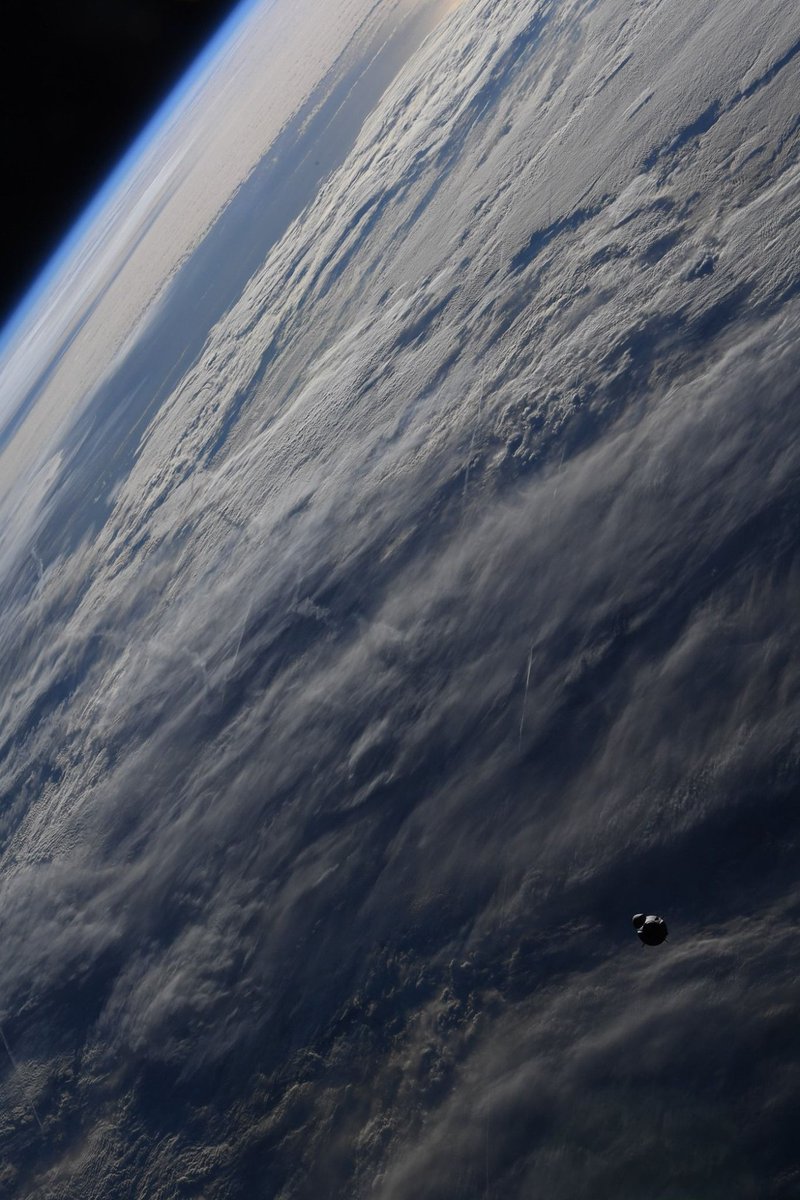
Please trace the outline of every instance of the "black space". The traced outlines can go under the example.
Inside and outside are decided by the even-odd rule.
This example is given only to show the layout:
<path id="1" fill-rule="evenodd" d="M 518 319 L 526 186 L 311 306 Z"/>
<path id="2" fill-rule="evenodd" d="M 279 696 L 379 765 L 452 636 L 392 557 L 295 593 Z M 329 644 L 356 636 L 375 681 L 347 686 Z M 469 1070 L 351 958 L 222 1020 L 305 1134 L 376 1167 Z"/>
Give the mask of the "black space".
<path id="1" fill-rule="evenodd" d="M 8 317 L 40 269 L 153 112 L 234 7 L 237 0 L 16 0 L 4 23 L 4 60 L 0 78 L 0 110 L 2 122 L 3 207 L 6 235 L 0 241 L 0 325 Z"/>

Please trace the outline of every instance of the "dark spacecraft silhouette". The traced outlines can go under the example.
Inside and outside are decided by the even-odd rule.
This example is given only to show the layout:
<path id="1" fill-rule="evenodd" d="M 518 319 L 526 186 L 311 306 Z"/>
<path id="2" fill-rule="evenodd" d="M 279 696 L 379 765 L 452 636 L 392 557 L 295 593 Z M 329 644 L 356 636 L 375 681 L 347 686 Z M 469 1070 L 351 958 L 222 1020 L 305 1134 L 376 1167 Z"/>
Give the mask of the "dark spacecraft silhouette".
<path id="1" fill-rule="evenodd" d="M 648 946 L 657 946 L 664 942 L 668 935 L 668 929 L 665 921 L 661 916 L 638 913 L 632 917 L 632 922 L 643 945 Z"/>

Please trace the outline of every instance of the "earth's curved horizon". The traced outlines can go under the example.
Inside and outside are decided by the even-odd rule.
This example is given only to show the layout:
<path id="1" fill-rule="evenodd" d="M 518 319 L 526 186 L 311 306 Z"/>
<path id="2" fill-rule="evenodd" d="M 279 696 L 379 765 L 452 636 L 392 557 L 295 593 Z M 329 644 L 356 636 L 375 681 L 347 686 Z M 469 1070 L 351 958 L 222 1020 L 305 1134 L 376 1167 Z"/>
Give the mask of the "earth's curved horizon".
<path id="1" fill-rule="evenodd" d="M 798 827 L 800 376 L 800 16 L 788 0 L 637 0 L 253 0 L 239 9 L 139 141 L 0 338 L 0 912 L 0 1026 L 11 1053 L 0 1067 L 0 1191 L 33 1200 L 293 1198 L 643 1200 L 796 1200 Z M 669 940 L 642 949 L 630 921 L 636 911 L 665 916 Z"/>

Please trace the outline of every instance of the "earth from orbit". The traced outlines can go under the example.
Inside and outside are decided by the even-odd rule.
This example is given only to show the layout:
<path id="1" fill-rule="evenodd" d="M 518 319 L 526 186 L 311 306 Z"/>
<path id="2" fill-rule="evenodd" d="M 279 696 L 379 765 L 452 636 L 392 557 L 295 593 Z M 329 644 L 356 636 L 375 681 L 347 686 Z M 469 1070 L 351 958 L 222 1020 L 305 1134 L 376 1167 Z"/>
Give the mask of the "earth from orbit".
<path id="1" fill-rule="evenodd" d="M 29 1200 L 531 1200 L 795 1200 L 800 1195 L 798 969 L 800 780 L 800 12 L 789 0 L 259 0 L 238 9 L 128 154 L 2 332 L 0 430 L 0 1193 Z M 641 946 L 632 914 L 661 914 L 670 930 L 662 946 Z"/>

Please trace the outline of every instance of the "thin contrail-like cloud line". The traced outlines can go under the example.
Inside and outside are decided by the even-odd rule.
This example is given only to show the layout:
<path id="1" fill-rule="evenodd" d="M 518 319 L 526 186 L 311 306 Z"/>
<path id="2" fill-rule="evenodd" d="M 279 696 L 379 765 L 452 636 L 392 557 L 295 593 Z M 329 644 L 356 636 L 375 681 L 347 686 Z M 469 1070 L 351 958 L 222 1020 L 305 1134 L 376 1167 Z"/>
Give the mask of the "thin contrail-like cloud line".
<path id="1" fill-rule="evenodd" d="M 521 715 L 519 728 L 518 743 L 521 747 L 521 741 L 523 732 L 527 701 L 532 667 L 533 645 L 531 645 L 529 653 Z"/>
<path id="2" fill-rule="evenodd" d="M 19 1066 L 12 1052 L 5 1034 L 0 1025 L 0 1038 L 1 1039 L 15 1074 L 19 1076 Z M 29 1105 L 41 1132 L 44 1132 L 43 1125 L 33 1101 L 28 1093 L 27 1088 L 22 1084 L 22 1089 L 25 1095 L 26 1100 Z"/>

